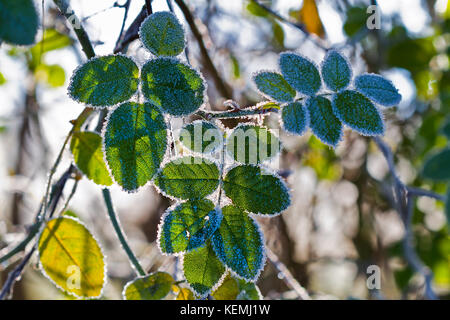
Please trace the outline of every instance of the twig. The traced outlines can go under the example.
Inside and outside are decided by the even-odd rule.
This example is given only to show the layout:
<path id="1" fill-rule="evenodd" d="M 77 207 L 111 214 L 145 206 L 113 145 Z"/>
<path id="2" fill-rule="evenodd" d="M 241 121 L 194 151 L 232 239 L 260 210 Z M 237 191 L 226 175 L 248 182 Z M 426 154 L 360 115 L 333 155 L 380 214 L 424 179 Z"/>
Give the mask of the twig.
<path id="1" fill-rule="evenodd" d="M 131 1 L 132 0 L 127 0 L 123 6 L 120 7 L 123 7 L 125 9 L 124 16 L 123 18 L 121 27 L 118 38 L 116 42 L 115 47 L 117 47 L 122 39 L 124 29 L 125 25 L 128 15 L 130 5 Z"/>
<path id="2" fill-rule="evenodd" d="M 144 270 L 128 244 L 124 234 L 121 228 L 116 214 L 114 210 L 112 202 L 110 193 L 108 189 L 102 189 L 103 196 L 105 203 L 107 207 L 108 215 L 110 219 L 117 236 L 120 242 L 128 257 L 131 264 L 139 275 L 142 276 L 146 275 Z"/>
<path id="3" fill-rule="evenodd" d="M 414 239 L 412 231 L 412 219 L 413 213 L 414 197 L 421 196 L 426 196 L 438 199 L 439 200 L 444 200 L 444 197 L 429 191 L 421 189 L 408 187 L 401 181 L 396 172 L 393 153 L 388 145 L 383 140 L 378 137 L 374 137 L 373 139 L 383 154 L 388 164 L 389 170 L 394 180 L 393 192 L 395 196 L 394 200 L 396 204 L 398 212 L 404 223 L 405 229 L 405 236 L 403 240 L 403 248 L 405 259 L 413 269 L 424 277 L 425 281 L 425 297 L 431 300 L 438 299 L 432 288 L 432 284 L 433 274 L 431 270 L 422 263 L 414 248 Z"/>
<path id="4" fill-rule="evenodd" d="M 271 251 L 271 249 L 266 246 L 266 255 L 269 260 L 282 275 L 282 280 L 291 288 L 297 293 L 299 299 L 304 300 L 312 300 L 305 288 L 301 286 L 297 280 L 293 276 L 286 266 L 281 262 L 276 254 Z"/>
<path id="5" fill-rule="evenodd" d="M 141 9 L 140 13 L 139 13 L 135 19 L 131 24 L 123 36 L 123 39 L 117 43 L 114 49 L 114 53 L 123 52 L 130 43 L 135 40 L 139 38 L 139 29 L 143 21 L 144 21 L 148 14 L 147 12 L 146 5 L 144 5 Z"/>
<path id="6" fill-rule="evenodd" d="M 220 76 L 218 71 L 214 65 L 203 40 L 203 38 L 196 24 L 193 16 L 188 7 L 183 0 L 175 0 L 176 3 L 181 10 L 199 46 L 201 54 L 203 58 L 206 68 L 210 73 L 213 79 L 217 89 L 222 96 L 228 99 L 232 97 L 232 93 L 230 89 L 223 79 Z"/>
<path id="7" fill-rule="evenodd" d="M 14 270 L 9 273 L 6 281 L 2 288 L 1 292 L 0 293 L 0 300 L 4 300 L 10 296 L 12 292 L 12 288 L 16 281 L 20 278 L 23 271 L 25 267 L 30 259 L 36 248 L 35 245 L 30 251 L 23 259 L 20 263 Z"/>

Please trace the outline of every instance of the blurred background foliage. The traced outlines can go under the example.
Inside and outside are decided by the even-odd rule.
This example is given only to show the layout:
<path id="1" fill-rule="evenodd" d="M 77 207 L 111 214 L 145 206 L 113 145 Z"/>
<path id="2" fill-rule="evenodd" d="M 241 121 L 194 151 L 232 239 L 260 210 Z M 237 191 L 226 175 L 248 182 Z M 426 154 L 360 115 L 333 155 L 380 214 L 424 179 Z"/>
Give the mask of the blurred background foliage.
<path id="1" fill-rule="evenodd" d="M 325 53 L 316 43 L 339 48 L 350 60 L 356 73 L 377 72 L 391 79 L 404 97 L 399 106 L 385 112 L 387 127 L 385 140 L 394 151 L 397 174 L 407 185 L 428 189 L 443 195 L 447 193 L 447 181 L 434 181 L 423 177 L 422 168 L 427 159 L 449 145 L 450 124 L 450 2 L 439 0 L 378 1 L 381 12 L 381 29 L 367 30 L 367 7 L 377 1 L 359 0 L 275 0 L 260 2 L 279 16 L 273 14 L 253 1 L 192 0 L 188 2 L 209 53 L 231 95 L 224 97 L 213 78 L 213 72 L 205 62 L 193 34 L 189 33 L 189 56 L 191 63 L 201 69 L 208 81 L 209 102 L 213 110 L 225 109 L 222 101 L 232 98 L 242 106 L 254 105 L 261 100 L 251 82 L 252 72 L 262 69 L 276 69 L 278 53 L 288 50 L 297 51 L 319 63 Z M 371 139 L 346 131 L 344 140 L 336 150 L 332 150 L 308 133 L 300 138 L 281 133 L 284 151 L 273 168 L 282 171 L 292 189 L 293 204 L 284 214 L 270 221 L 261 219 L 267 244 L 314 298 L 365 299 L 423 299 L 424 279 L 408 265 L 404 251 L 405 225 L 393 206 L 392 179 L 385 159 Z M 67 77 L 82 59 L 79 47 L 64 21 L 49 2 L 45 5 L 44 30 L 37 38 L 41 40 L 34 47 L 13 47 L 2 43 L 0 49 L 0 98 L 6 106 L 0 115 L 0 249 L 21 239 L 37 208 L 49 166 L 70 126 L 68 122 L 81 111 L 81 107 L 70 102 L 65 95 Z M 137 194 L 128 195 L 113 187 L 113 198 L 132 246 L 148 270 L 162 270 L 177 274 L 181 265 L 175 258 L 161 256 L 155 243 L 157 225 L 162 214 L 171 203 L 148 186 Z M 440 299 L 450 299 L 450 215 L 443 202 L 419 196 L 415 204 L 411 229 L 415 248 L 420 258 L 433 273 L 433 288 Z M 109 280 L 105 293 L 105 298 L 119 298 L 122 285 L 132 278 L 132 272 L 107 220 L 98 188 L 89 181 L 82 180 L 70 207 L 72 213 L 88 224 L 106 248 Z M 122 1 L 72 1 L 72 6 L 81 15 L 98 53 L 107 55 L 113 49 L 123 16 Z M 16 286 L 13 298 L 67 298 L 49 285 L 33 264 Z M 288 299 L 297 297 L 269 262 L 258 283 L 264 296 L 270 299 Z M 378 265 L 382 272 L 381 290 L 369 290 L 366 285 L 368 265 Z M 137 41 L 127 49 L 140 63 L 148 57 Z M 271 115 L 257 121 L 279 129 L 278 115 Z M 135 17 L 145 1 L 132 0 L 129 15 Z M 0 284 L 14 265 L 0 265 Z M 167 10 L 166 1 L 153 0 L 154 10 Z M 236 120 L 226 120 L 225 126 L 236 126 Z M 175 9 L 179 18 L 184 15 Z"/>

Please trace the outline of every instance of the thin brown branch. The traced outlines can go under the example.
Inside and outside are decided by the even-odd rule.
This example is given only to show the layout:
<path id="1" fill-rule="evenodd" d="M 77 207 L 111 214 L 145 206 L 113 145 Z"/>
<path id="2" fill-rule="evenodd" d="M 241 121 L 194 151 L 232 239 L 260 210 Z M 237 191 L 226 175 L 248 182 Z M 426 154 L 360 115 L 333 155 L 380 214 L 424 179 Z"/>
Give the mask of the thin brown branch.
<path id="1" fill-rule="evenodd" d="M 211 75 L 218 91 L 224 98 L 231 99 L 232 97 L 232 92 L 230 88 L 221 77 L 218 71 L 213 63 L 203 40 L 203 37 L 196 24 L 193 16 L 190 10 L 183 0 L 175 0 L 176 3 L 182 11 L 185 18 L 199 46 L 202 57 L 204 61 L 205 67 Z"/>

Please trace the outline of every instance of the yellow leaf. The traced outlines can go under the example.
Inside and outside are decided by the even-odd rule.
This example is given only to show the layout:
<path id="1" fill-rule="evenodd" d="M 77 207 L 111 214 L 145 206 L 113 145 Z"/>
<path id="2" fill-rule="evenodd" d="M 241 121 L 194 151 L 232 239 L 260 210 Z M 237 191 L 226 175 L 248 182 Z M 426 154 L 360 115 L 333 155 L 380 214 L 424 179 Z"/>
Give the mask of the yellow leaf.
<path id="1" fill-rule="evenodd" d="M 125 300 L 160 300 L 164 298 L 171 290 L 173 286 L 174 281 L 173 277 L 169 274 L 165 272 L 156 272 L 147 275 L 143 277 L 139 277 L 131 281 L 124 286 L 123 296 Z"/>
<path id="2" fill-rule="evenodd" d="M 67 217 L 61 217 L 48 221 L 40 237 L 38 247 L 40 263 L 44 274 L 61 289 L 78 297 L 87 297 L 92 298 L 100 296 L 105 282 L 105 267 L 104 256 L 96 240 L 85 226 L 73 218 Z"/>
<path id="3" fill-rule="evenodd" d="M 236 300 L 236 298 L 239 294 L 240 290 L 237 281 L 229 274 L 228 274 L 222 283 L 216 290 L 212 295 L 216 300 Z"/>
<path id="4" fill-rule="evenodd" d="M 325 34 L 324 35 L 324 30 L 323 25 L 321 21 L 315 0 L 303 0 L 303 7 L 299 10 L 291 10 L 289 15 L 299 22 L 305 25 L 307 30 L 311 33 L 323 38 Z"/>
<path id="5" fill-rule="evenodd" d="M 195 300 L 195 299 L 194 295 L 192 291 L 186 288 L 180 288 L 180 290 L 177 296 L 176 300 Z"/>

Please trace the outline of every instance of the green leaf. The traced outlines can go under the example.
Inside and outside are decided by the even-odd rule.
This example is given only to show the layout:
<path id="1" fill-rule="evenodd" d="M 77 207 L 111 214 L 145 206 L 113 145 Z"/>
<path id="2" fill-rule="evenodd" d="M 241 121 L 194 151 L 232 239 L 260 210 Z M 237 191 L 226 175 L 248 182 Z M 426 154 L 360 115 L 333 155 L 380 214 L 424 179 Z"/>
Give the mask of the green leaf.
<path id="1" fill-rule="evenodd" d="M 450 147 L 439 152 L 434 154 L 426 160 L 423 169 L 422 173 L 425 178 L 430 179 L 436 181 L 445 181 L 450 179 Z"/>
<path id="2" fill-rule="evenodd" d="M 30 45 L 34 43 L 36 34 L 38 29 L 38 15 L 32 0 L 0 0 L 0 42 L 3 41 L 17 45 Z"/>
<path id="3" fill-rule="evenodd" d="M 315 95 L 321 86 L 321 78 L 318 70 L 314 63 L 313 63 L 308 59 L 300 55 L 292 53 L 285 53 L 281 53 L 279 62 L 282 74 L 286 80 L 296 91 L 309 96 Z"/>
<path id="4" fill-rule="evenodd" d="M 303 135 L 307 131 L 308 127 L 310 121 L 308 111 L 300 102 L 294 102 L 284 106 L 281 114 L 282 126 L 284 130 L 290 133 L 298 135 Z"/>
<path id="5" fill-rule="evenodd" d="M 446 198 L 445 203 L 445 212 L 447 220 L 447 223 L 450 228 L 450 187 L 448 187 L 447 190 Z"/>
<path id="6" fill-rule="evenodd" d="M 158 232 L 158 242 L 161 252 L 171 254 L 192 250 L 203 245 L 219 227 L 222 220 L 222 213 L 216 210 L 214 204 L 209 200 L 204 199 L 200 200 L 194 200 L 179 204 L 173 210 L 169 209 L 165 215 L 161 218 L 161 225 Z"/>
<path id="7" fill-rule="evenodd" d="M 343 128 L 342 124 L 336 116 L 334 115 L 331 102 L 327 99 L 318 95 L 317 97 L 310 97 L 306 102 L 306 107 L 308 110 L 310 121 L 310 126 L 314 135 L 324 143 L 335 148 L 341 139 L 343 132 Z"/>
<path id="8" fill-rule="evenodd" d="M 140 38 L 146 48 L 152 53 L 157 56 L 175 56 L 179 54 L 184 50 L 185 44 L 185 40 L 184 29 L 174 14 L 165 11 L 161 11 L 152 14 L 145 19 L 142 23 L 139 32 Z"/>
<path id="9" fill-rule="evenodd" d="M 226 148 L 231 157 L 238 162 L 248 164 L 257 164 L 272 158 L 276 156 L 281 151 L 281 145 L 280 141 L 269 129 L 251 124 L 243 124 L 236 127 L 227 139 L 226 144 Z"/>
<path id="10" fill-rule="evenodd" d="M 0 85 L 2 85 L 6 83 L 6 79 L 0 71 Z"/>
<path id="11" fill-rule="evenodd" d="M 49 277 L 58 287 L 65 291 L 78 297 L 100 297 L 105 283 L 105 265 L 104 256 L 101 249 L 96 240 L 85 226 L 76 220 L 68 217 L 60 217 L 48 221 L 43 229 L 38 243 L 39 259 L 41 267 L 45 275 Z"/>
<path id="12" fill-rule="evenodd" d="M 167 145 L 167 133 L 166 126 L 163 115 L 156 107 L 149 103 L 139 104 L 132 102 L 128 102 L 121 105 L 110 114 L 103 135 L 105 155 L 109 168 L 114 180 L 127 191 L 134 191 L 145 184 L 153 178 L 159 168 L 164 157 Z"/>
<path id="13" fill-rule="evenodd" d="M 260 167 L 249 165 L 243 165 L 232 168 L 227 174 L 223 182 L 223 188 L 226 194 L 236 206 L 253 213 L 258 213 L 266 215 L 274 215 L 279 213 L 286 209 L 290 204 L 290 198 L 288 190 L 285 184 L 279 178 L 264 171 Z"/>
<path id="14" fill-rule="evenodd" d="M 261 293 L 258 287 L 252 282 L 248 282 L 244 280 L 240 279 L 237 279 L 240 291 L 239 295 L 236 298 L 236 300 L 262 300 L 263 298 Z"/>
<path id="15" fill-rule="evenodd" d="M 347 35 L 351 37 L 356 35 L 361 29 L 366 28 L 366 24 L 368 17 L 367 11 L 367 7 L 352 7 L 347 10 L 346 15 L 346 20 L 344 26 L 344 30 Z"/>
<path id="16" fill-rule="evenodd" d="M 97 57 L 90 60 L 76 69 L 72 76 L 68 91 L 72 99 L 93 106 L 101 107 L 114 105 L 127 100 L 137 91 L 139 80 L 139 70 L 133 60 L 123 55 L 111 55 L 107 56 Z"/>
<path id="17" fill-rule="evenodd" d="M 384 135 L 384 125 L 382 117 L 379 111 L 371 101 L 363 95 L 358 92 L 351 90 L 345 90 L 333 96 L 332 106 L 334 113 L 339 120 L 347 126 L 363 135 L 369 136 Z"/>
<path id="18" fill-rule="evenodd" d="M 105 186 L 110 186 L 113 182 L 110 176 L 103 158 L 102 143 L 102 137 L 98 134 L 94 132 L 80 132 L 78 131 L 73 133 L 71 141 L 70 147 L 75 163 L 82 173 L 86 175 L 87 178 L 93 181 L 97 184 Z"/>
<path id="19" fill-rule="evenodd" d="M 329 50 L 324 59 L 321 70 L 322 75 L 324 82 L 329 89 L 337 92 L 347 87 L 351 81 L 352 73 L 350 65 L 346 58 L 345 58 L 338 52 L 334 50 Z"/>
<path id="20" fill-rule="evenodd" d="M 261 94 L 268 98 L 278 102 L 292 102 L 296 95 L 296 91 L 292 88 L 280 74 L 273 72 L 264 71 L 257 74 L 252 78 Z"/>
<path id="21" fill-rule="evenodd" d="M 450 139 L 450 119 L 448 119 L 445 123 L 443 127 L 440 130 L 441 133 L 443 134 L 448 138 L 446 139 Z M 0 85 L 1 83 L 1 73 L 0 75 Z"/>
<path id="22" fill-rule="evenodd" d="M 256 223 L 247 213 L 232 205 L 222 208 L 223 219 L 219 228 L 214 234 L 211 241 L 214 250 L 220 260 L 230 269 L 240 277 L 249 281 L 256 281 L 264 266 L 265 259 L 264 250 L 264 243 L 261 231 Z"/>
<path id="23" fill-rule="evenodd" d="M 379 104 L 387 107 L 397 105 L 401 100 L 401 96 L 398 91 L 394 86 L 392 82 L 379 75 L 375 74 L 363 74 L 356 77 L 355 82 L 355 86 L 357 90 L 366 96 L 370 99 Z"/>
<path id="24" fill-rule="evenodd" d="M 56 29 L 51 28 L 44 30 L 43 39 L 33 46 L 30 50 L 32 57 L 31 65 L 34 67 L 38 66 L 42 59 L 41 55 L 42 55 L 50 51 L 61 49 L 66 47 L 70 45 L 72 41 L 70 37 L 57 31 Z"/>
<path id="25" fill-rule="evenodd" d="M 244 280 L 235 278 L 228 274 L 219 287 L 212 293 L 212 297 L 216 300 L 261 300 L 262 298 L 261 294 L 257 286 L 252 282 L 248 282 Z"/>
<path id="26" fill-rule="evenodd" d="M 216 164 L 204 158 L 187 156 L 188 157 L 179 158 L 170 162 L 165 165 L 155 178 L 154 183 L 158 187 L 166 194 L 173 197 L 181 199 L 201 199 L 215 191 L 219 184 L 219 170 Z"/>
<path id="27" fill-rule="evenodd" d="M 239 293 L 240 292 L 238 282 L 229 274 L 228 274 L 219 287 L 211 294 L 214 299 L 217 300 L 235 300 Z"/>
<path id="28" fill-rule="evenodd" d="M 216 126 L 213 123 L 201 120 L 198 120 L 186 125 L 182 129 L 180 133 L 180 140 L 186 147 L 195 152 L 200 153 L 210 153 L 217 149 L 223 142 L 223 135 L 220 129 Z"/>
<path id="29" fill-rule="evenodd" d="M 167 295 L 171 290 L 174 281 L 173 277 L 169 274 L 164 272 L 156 272 L 150 274 L 143 277 L 137 278 L 127 283 L 124 288 L 123 294 L 124 300 L 160 300 L 167 296 Z"/>
<path id="30" fill-rule="evenodd" d="M 204 95 L 206 86 L 202 77 L 197 71 L 175 59 L 169 58 L 160 58 L 148 61 L 142 69 L 142 88 L 145 98 L 161 108 L 166 112 L 174 116 L 181 116 L 190 114 L 196 111 L 204 102 Z"/>
<path id="31" fill-rule="evenodd" d="M 46 83 L 50 86 L 55 88 L 58 87 L 63 86 L 65 82 L 65 72 L 63 68 L 61 66 L 57 65 L 51 65 L 41 64 L 37 67 L 36 72 L 36 77 L 37 79 Z"/>
<path id="32" fill-rule="evenodd" d="M 226 270 L 221 261 L 217 257 L 208 240 L 206 245 L 185 254 L 183 258 L 183 269 L 185 277 L 193 290 L 200 296 L 204 296 L 210 293 L 223 277 Z"/>

